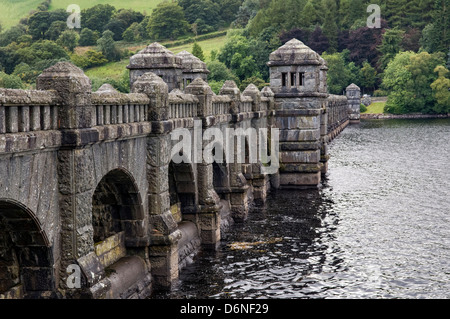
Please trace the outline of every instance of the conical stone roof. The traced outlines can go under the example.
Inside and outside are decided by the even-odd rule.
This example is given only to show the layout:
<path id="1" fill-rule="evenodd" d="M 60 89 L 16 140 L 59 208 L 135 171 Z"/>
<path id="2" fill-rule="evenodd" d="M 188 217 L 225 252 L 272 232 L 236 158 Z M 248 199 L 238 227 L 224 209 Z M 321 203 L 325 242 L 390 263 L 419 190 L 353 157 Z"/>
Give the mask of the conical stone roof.
<path id="1" fill-rule="evenodd" d="M 130 64 L 126 67 L 129 69 L 142 69 L 165 68 L 181 68 L 182 61 L 180 57 L 175 56 L 172 52 L 160 44 L 156 42 L 151 44 L 130 58 Z"/>
<path id="2" fill-rule="evenodd" d="M 323 65 L 323 60 L 318 53 L 314 51 L 302 42 L 296 39 L 292 39 L 284 45 L 275 51 L 270 54 L 269 62 L 268 65 L 271 66 L 294 65 Z"/>

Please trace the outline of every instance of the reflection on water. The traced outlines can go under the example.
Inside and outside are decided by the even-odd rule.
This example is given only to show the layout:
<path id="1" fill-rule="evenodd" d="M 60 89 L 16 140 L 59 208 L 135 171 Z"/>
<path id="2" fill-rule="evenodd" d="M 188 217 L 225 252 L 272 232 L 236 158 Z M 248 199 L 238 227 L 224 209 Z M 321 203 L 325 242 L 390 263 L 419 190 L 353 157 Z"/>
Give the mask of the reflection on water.
<path id="1" fill-rule="evenodd" d="M 305 191 L 278 191 L 271 194 L 265 211 L 251 214 L 247 222 L 233 227 L 217 252 L 212 254 L 202 253 L 191 266 L 181 273 L 179 285 L 170 293 L 156 298 L 395 298 L 450 298 L 450 195 L 450 172 L 447 167 L 450 157 L 450 120 L 377 120 L 364 122 L 348 128 L 331 144 L 329 170 L 321 189 Z"/>

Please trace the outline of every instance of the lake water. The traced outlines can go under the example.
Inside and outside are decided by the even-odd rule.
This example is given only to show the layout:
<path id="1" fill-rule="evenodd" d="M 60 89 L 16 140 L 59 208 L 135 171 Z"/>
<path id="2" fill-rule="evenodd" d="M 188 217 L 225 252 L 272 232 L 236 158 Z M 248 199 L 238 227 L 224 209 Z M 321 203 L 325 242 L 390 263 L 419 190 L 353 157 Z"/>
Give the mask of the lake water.
<path id="1" fill-rule="evenodd" d="M 191 265 L 181 272 L 179 284 L 169 293 L 156 298 L 401 298 L 450 298 L 450 119 L 432 120 L 383 120 L 363 121 L 360 125 L 350 126 L 330 145 L 329 171 L 320 190 L 279 191 L 271 193 L 264 211 L 250 214 L 249 220 L 242 224 L 234 225 L 216 253 L 201 253 Z"/>

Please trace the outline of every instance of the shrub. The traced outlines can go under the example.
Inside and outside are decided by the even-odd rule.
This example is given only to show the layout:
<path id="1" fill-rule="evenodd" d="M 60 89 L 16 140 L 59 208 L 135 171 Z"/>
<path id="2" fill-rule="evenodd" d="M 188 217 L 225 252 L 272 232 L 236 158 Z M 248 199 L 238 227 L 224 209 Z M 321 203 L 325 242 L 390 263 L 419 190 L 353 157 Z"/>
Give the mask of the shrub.
<path id="1" fill-rule="evenodd" d="M 360 112 L 363 113 L 367 112 L 368 109 L 367 108 L 364 104 L 361 103 L 360 106 Z"/>
<path id="2" fill-rule="evenodd" d="M 19 77 L 15 75 L 9 75 L 3 72 L 0 72 L 0 87 L 14 89 L 22 89 L 24 88 L 24 84 L 23 83 Z"/>

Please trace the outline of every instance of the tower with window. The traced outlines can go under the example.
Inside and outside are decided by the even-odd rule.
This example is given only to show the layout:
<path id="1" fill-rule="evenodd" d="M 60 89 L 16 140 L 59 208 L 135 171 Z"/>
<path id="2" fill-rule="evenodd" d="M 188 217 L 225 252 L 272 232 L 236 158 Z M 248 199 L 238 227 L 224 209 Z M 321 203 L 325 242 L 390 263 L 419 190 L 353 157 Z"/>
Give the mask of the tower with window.
<path id="1" fill-rule="evenodd" d="M 294 188 L 317 187 L 320 183 L 324 155 L 321 151 L 321 128 L 324 124 L 328 94 L 326 82 L 328 68 L 324 59 L 317 53 L 297 39 L 292 39 L 277 50 L 271 53 L 268 65 L 270 69 L 270 87 L 275 95 L 275 124 L 280 130 L 280 176 L 279 180 L 281 188 Z"/>

